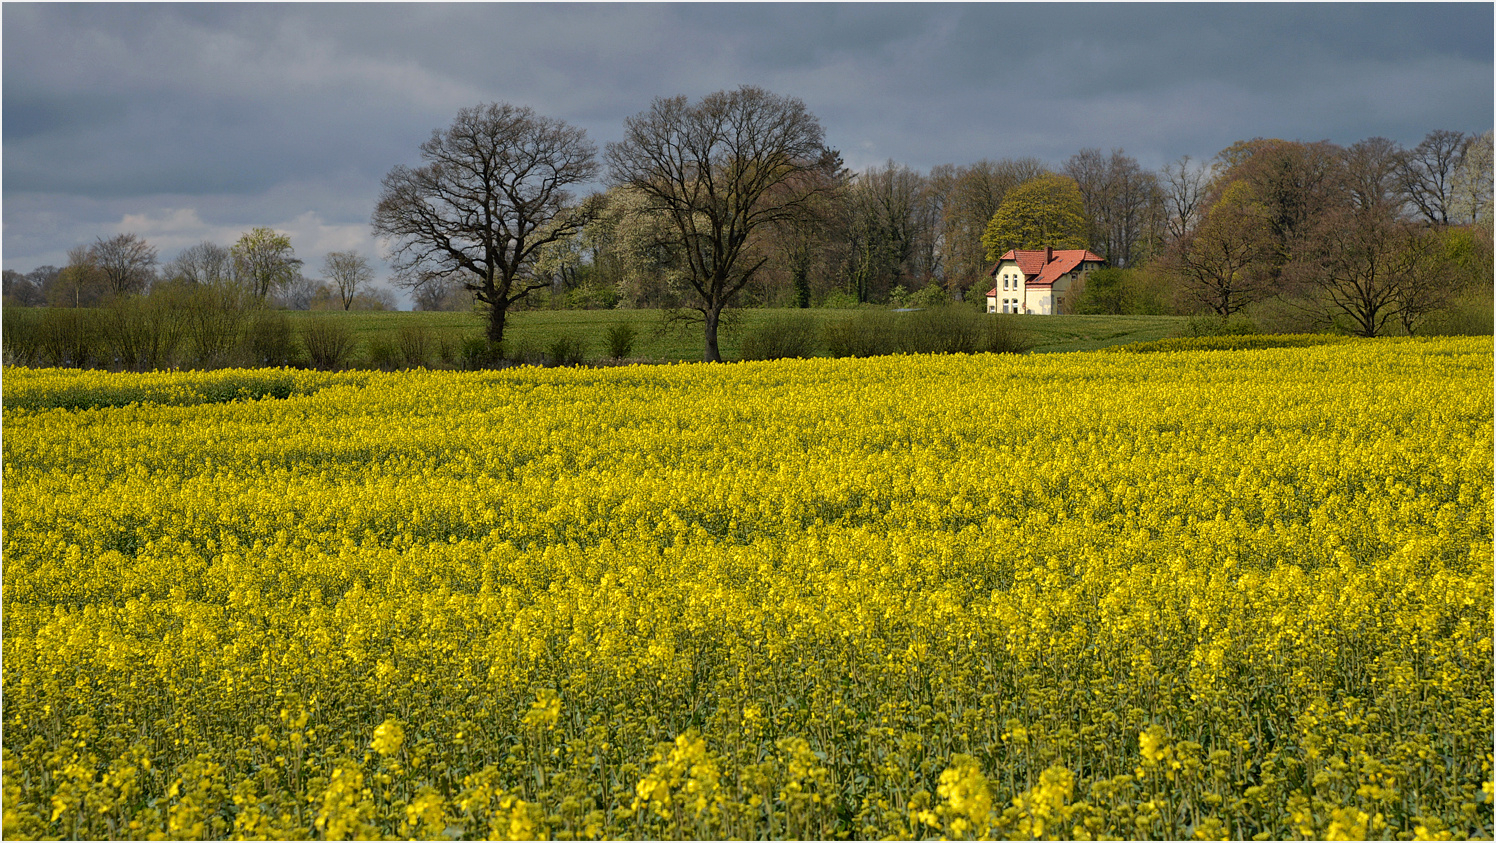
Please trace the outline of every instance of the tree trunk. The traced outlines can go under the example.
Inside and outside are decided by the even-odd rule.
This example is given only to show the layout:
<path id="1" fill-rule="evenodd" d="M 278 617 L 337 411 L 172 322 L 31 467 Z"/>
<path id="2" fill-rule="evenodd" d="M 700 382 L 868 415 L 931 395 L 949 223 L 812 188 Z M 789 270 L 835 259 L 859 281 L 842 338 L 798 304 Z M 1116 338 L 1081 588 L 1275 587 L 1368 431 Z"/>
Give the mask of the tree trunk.
<path id="1" fill-rule="evenodd" d="M 490 311 L 486 334 L 488 340 L 493 346 L 502 343 L 507 312 L 507 308 L 500 304 L 490 303 Z"/>
<path id="2" fill-rule="evenodd" d="M 802 309 L 810 307 L 810 291 L 807 268 L 797 265 L 794 270 L 793 282 L 796 307 Z"/>
<path id="3" fill-rule="evenodd" d="M 708 308 L 705 313 L 704 324 L 705 354 L 705 362 L 721 362 L 718 340 L 718 329 L 720 320 L 721 306 L 713 308 Z"/>

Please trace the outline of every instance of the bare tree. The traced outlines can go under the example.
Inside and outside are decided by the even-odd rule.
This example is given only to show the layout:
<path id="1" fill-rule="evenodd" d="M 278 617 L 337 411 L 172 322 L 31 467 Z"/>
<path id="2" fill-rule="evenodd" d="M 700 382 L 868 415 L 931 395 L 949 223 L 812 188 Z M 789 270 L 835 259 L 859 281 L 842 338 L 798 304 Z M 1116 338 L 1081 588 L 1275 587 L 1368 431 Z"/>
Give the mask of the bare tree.
<path id="1" fill-rule="evenodd" d="M 1118 264 L 1113 255 L 1114 249 L 1108 241 L 1109 229 L 1107 218 L 1112 191 L 1108 162 L 1106 158 L 1098 148 L 1086 148 L 1070 157 L 1060 171 L 1076 184 L 1082 199 L 1082 204 L 1086 225 L 1085 235 L 1087 248 L 1100 251 L 1113 265 Z"/>
<path id="2" fill-rule="evenodd" d="M 463 305 L 462 299 L 467 295 L 462 283 L 446 279 L 438 279 L 434 278 L 412 292 L 413 309 L 424 311 L 450 311 L 462 309 Z M 468 305 L 472 299 L 468 297 Z"/>
<path id="3" fill-rule="evenodd" d="M 508 310 L 532 291 L 545 287 L 550 281 L 533 273 L 539 250 L 547 244 L 576 235 L 595 213 L 595 202 L 572 204 L 569 186 L 587 182 L 596 174 L 596 149 L 580 128 L 536 114 L 531 108 L 491 103 L 461 110 L 449 128 L 435 131 L 419 150 L 425 165 L 415 169 L 397 165 L 386 177 L 372 221 L 374 235 L 390 238 L 394 244 L 391 259 L 398 283 L 416 292 L 430 284 L 458 279 L 489 310 L 487 337 L 492 343 L 502 342 Z"/>
<path id="4" fill-rule="evenodd" d="M 165 275 L 185 282 L 192 286 L 220 286 L 230 283 L 234 278 L 234 261 L 231 249 L 209 241 L 183 249 L 165 269 Z"/>
<path id="5" fill-rule="evenodd" d="M 1270 249 L 1265 256 L 1269 279 L 1275 287 L 1286 281 L 1285 274 L 1298 251 L 1306 247 L 1320 220 L 1337 209 L 1346 201 L 1344 150 L 1326 141 L 1310 143 L 1256 139 L 1235 144 L 1217 157 L 1225 166 L 1217 172 L 1214 194 L 1218 196 L 1235 184 L 1246 184 L 1254 205 L 1268 225 Z M 1308 284 L 1305 272 L 1312 265 L 1300 262 L 1293 273 Z"/>
<path id="6" fill-rule="evenodd" d="M 1242 181 L 1228 186 L 1200 224 L 1174 244 L 1169 257 L 1195 299 L 1223 318 L 1266 296 L 1272 288 L 1268 264 L 1272 251 L 1271 228 L 1265 211 L 1253 196 L 1250 186 Z"/>
<path id="7" fill-rule="evenodd" d="M 351 250 L 330 252 L 325 257 L 323 265 L 323 274 L 336 286 L 345 310 L 349 309 L 360 285 L 366 284 L 373 279 L 373 271 L 368 261 L 363 255 Z"/>
<path id="8" fill-rule="evenodd" d="M 19 271 L 7 269 L 0 273 L 0 295 L 6 306 L 25 306 L 36 291 L 27 276 Z"/>
<path id="9" fill-rule="evenodd" d="M 1128 156 L 1120 149 L 1115 149 L 1107 162 L 1105 202 L 1102 208 L 1103 246 L 1107 259 L 1116 267 L 1131 267 L 1141 262 L 1157 247 L 1164 211 L 1164 194 L 1155 173 L 1142 168 L 1135 158 Z"/>
<path id="10" fill-rule="evenodd" d="M 887 293 L 896 283 L 912 288 L 933 274 L 930 255 L 933 251 L 935 212 L 926 180 L 917 172 L 890 160 L 885 165 L 870 168 L 854 176 L 846 193 L 846 210 L 850 217 L 848 230 L 853 242 L 851 271 L 859 301 L 867 301 Z"/>
<path id="11" fill-rule="evenodd" d="M 705 360 L 719 362 L 718 329 L 724 310 L 770 258 L 770 250 L 758 248 L 753 241 L 779 222 L 795 216 L 807 202 L 829 190 L 830 179 L 815 177 L 834 168 L 836 156 L 824 146 L 822 126 L 800 100 L 746 85 L 734 91 L 713 93 L 692 106 L 684 96 L 656 99 L 649 110 L 626 120 L 624 141 L 608 145 L 607 158 L 613 183 L 628 186 L 645 199 L 645 209 L 668 220 L 672 243 L 682 265 L 687 286 L 695 294 L 687 306 L 699 313 L 704 326 Z"/>
<path id="12" fill-rule="evenodd" d="M 41 305 L 45 302 L 44 291 L 48 285 L 60 272 L 55 266 L 48 265 L 36 269 L 29 273 L 23 274 L 13 270 L 5 270 L 3 293 L 6 304 L 24 307 Z"/>
<path id="13" fill-rule="evenodd" d="M 837 154 L 836 160 L 822 172 L 808 175 L 812 178 L 822 178 L 828 181 L 828 190 L 803 204 L 799 213 L 777 222 L 775 242 L 788 277 L 791 300 L 796 308 L 809 308 L 812 297 L 812 274 L 818 267 L 824 269 L 832 251 L 829 247 L 840 211 L 840 203 L 851 177 Z"/>
<path id="14" fill-rule="evenodd" d="M 1209 182 L 1209 169 L 1206 165 L 1191 166 L 1190 157 L 1186 155 L 1177 162 L 1164 166 L 1164 181 L 1167 236 L 1170 243 L 1180 240 L 1192 232 L 1202 216 Z"/>
<path id="15" fill-rule="evenodd" d="M 317 296 L 319 289 L 325 289 L 325 285 L 307 277 L 300 272 L 296 272 L 288 281 L 281 285 L 276 298 L 278 306 L 295 311 L 306 311 L 311 309 L 312 303 Z"/>
<path id="16" fill-rule="evenodd" d="M 1322 292 L 1332 309 L 1349 318 L 1356 333 L 1369 338 L 1383 334 L 1389 321 L 1398 317 L 1410 334 L 1420 318 L 1445 304 L 1450 289 L 1441 272 L 1435 233 L 1425 226 L 1398 219 L 1386 203 L 1363 208 L 1343 206 L 1324 216 L 1304 257 L 1315 264 L 1313 283 Z"/>
<path id="17" fill-rule="evenodd" d="M 989 264 L 982 238 L 988 223 L 1010 191 L 1046 172 L 1043 164 L 1036 157 L 995 161 L 983 160 L 964 167 L 942 165 L 933 169 L 930 175 L 931 189 L 940 196 L 938 238 L 948 290 L 953 293 L 979 284 L 978 294 L 983 293 L 990 282 L 984 272 Z"/>
<path id="18" fill-rule="evenodd" d="M 141 292 L 145 290 L 154 276 L 154 267 L 157 261 L 157 251 L 147 241 L 132 233 L 123 233 L 107 239 L 99 238 L 91 248 L 94 264 L 102 274 L 109 292 L 115 295 Z"/>
<path id="19" fill-rule="evenodd" d="M 1399 171 L 1402 165 L 1404 153 L 1396 143 L 1383 137 L 1372 137 L 1356 143 L 1345 149 L 1346 185 L 1351 203 L 1359 209 L 1383 208 L 1386 212 L 1396 214 L 1401 201 L 1399 190 Z"/>
<path id="20" fill-rule="evenodd" d="M 1459 131 L 1437 130 L 1429 133 L 1419 145 L 1404 155 L 1399 172 L 1400 185 L 1407 199 L 1428 222 L 1437 225 L 1448 225 L 1451 221 L 1451 202 L 1453 190 L 1453 179 L 1466 143 L 1465 135 Z"/>

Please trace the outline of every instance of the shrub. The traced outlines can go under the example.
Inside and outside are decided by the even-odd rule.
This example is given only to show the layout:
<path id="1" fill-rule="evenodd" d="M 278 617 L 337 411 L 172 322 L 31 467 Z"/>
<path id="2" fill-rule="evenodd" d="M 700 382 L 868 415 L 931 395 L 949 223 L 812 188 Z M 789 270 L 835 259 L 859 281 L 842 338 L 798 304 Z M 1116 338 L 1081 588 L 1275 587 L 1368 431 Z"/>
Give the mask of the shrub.
<path id="1" fill-rule="evenodd" d="M 250 355 L 255 366 L 279 367 L 289 366 L 298 362 L 299 355 L 290 320 L 284 312 L 263 310 L 255 314 L 248 324 L 247 336 Z"/>
<path id="2" fill-rule="evenodd" d="M 255 304 L 253 297 L 247 290 L 234 285 L 202 286 L 182 292 L 185 319 L 186 344 L 191 365 L 212 368 L 226 364 L 238 347 Z"/>
<path id="3" fill-rule="evenodd" d="M 320 370 L 328 371 L 343 368 L 352 354 L 355 343 L 352 335 L 347 326 L 335 317 L 318 315 L 309 319 L 303 330 L 303 338 L 311 366 Z"/>
<path id="4" fill-rule="evenodd" d="M 907 300 L 909 306 L 921 308 L 938 308 L 951 304 L 950 297 L 941 285 L 933 282 L 910 294 Z"/>
<path id="5" fill-rule="evenodd" d="M 569 291 L 558 302 L 567 309 L 613 309 L 617 304 L 620 297 L 616 286 L 612 284 L 597 284 L 586 283 Z"/>
<path id="6" fill-rule="evenodd" d="M 808 314 L 796 313 L 777 318 L 760 324 L 748 331 L 742 342 L 741 355 L 744 360 L 764 360 L 812 357 L 815 352 L 818 325 L 816 319 Z"/>
<path id="7" fill-rule="evenodd" d="M 839 290 L 828 293 L 822 300 L 820 306 L 827 309 L 851 309 L 859 307 L 860 303 L 854 295 Z"/>
<path id="8" fill-rule="evenodd" d="M 1257 326 L 1251 319 L 1241 315 L 1235 315 L 1225 318 L 1212 314 L 1204 314 L 1191 317 L 1186 324 L 1186 335 L 1195 337 L 1208 336 L 1250 335 L 1259 333 Z"/>
<path id="9" fill-rule="evenodd" d="M 522 365 L 543 365 L 545 361 L 545 356 L 536 343 L 527 337 L 516 342 L 511 353 L 501 354 L 499 359 L 506 357 L 515 364 Z"/>
<path id="10" fill-rule="evenodd" d="M 1025 353 L 1031 350 L 1036 343 L 1030 334 L 1021 327 L 1021 322 L 1025 317 L 1014 314 L 987 314 L 983 315 L 985 321 L 980 350 L 991 353 Z"/>
<path id="11" fill-rule="evenodd" d="M 1107 267 L 1093 271 L 1088 275 L 1075 306 L 1076 314 L 1095 314 L 1118 315 L 1133 312 L 1134 301 L 1135 271 L 1120 268 Z"/>
<path id="12" fill-rule="evenodd" d="M 10 365 L 35 366 L 41 355 L 39 324 L 43 312 L 33 308 L 23 308 L 6 305 L 0 311 L 3 315 L 3 329 L 0 329 L 0 341 L 3 345 L 4 362 Z"/>
<path id="13" fill-rule="evenodd" d="M 1312 298 L 1299 296 L 1276 296 L 1253 304 L 1244 309 L 1241 316 L 1257 329 L 1251 333 L 1276 334 L 1302 334 L 1323 332 L 1333 326 L 1333 320 L 1327 313 L 1323 303 Z"/>
<path id="14" fill-rule="evenodd" d="M 1018 353 L 1029 350 L 1034 345 L 1028 334 L 1019 327 L 1016 316 L 1005 317 L 983 313 L 966 304 L 949 304 L 938 307 L 904 314 L 883 311 L 866 311 L 846 319 L 828 324 L 824 330 L 824 340 L 830 354 L 835 357 L 863 357 L 897 353 L 920 354 L 966 354 L 983 352 Z"/>
<path id="15" fill-rule="evenodd" d="M 1246 335 L 1235 334 L 1180 337 L 1108 347 L 1100 350 L 1107 353 L 1147 353 L 1193 351 L 1250 350 L 1273 348 L 1299 348 L 1340 343 L 1352 341 L 1351 337 L 1333 334 L 1273 335 Z"/>
<path id="16" fill-rule="evenodd" d="M 553 339 L 548 350 L 549 360 L 553 366 L 580 366 L 585 360 L 585 344 L 583 340 L 568 334 L 562 334 Z"/>
<path id="17" fill-rule="evenodd" d="M 617 322 L 610 325 L 606 333 L 606 341 L 610 357 L 614 359 L 622 359 L 630 356 L 637 336 L 637 330 L 631 322 Z"/>
<path id="18" fill-rule="evenodd" d="M 47 365 L 64 368 L 85 368 L 93 362 L 101 345 L 100 330 L 90 311 L 74 308 L 51 307 L 44 311 L 37 325 L 37 339 L 41 360 Z"/>
<path id="19" fill-rule="evenodd" d="M 1465 336 L 1490 336 L 1496 332 L 1496 324 L 1490 287 L 1457 298 L 1444 308 L 1429 315 L 1424 325 L 1414 327 L 1417 332 L 1424 335 Z"/>
<path id="20" fill-rule="evenodd" d="M 130 371 L 141 371 L 149 367 L 145 362 L 147 345 L 151 343 L 151 327 L 147 321 L 142 296 L 119 296 L 111 300 L 99 311 L 101 351 L 106 363 Z"/>
<path id="21" fill-rule="evenodd" d="M 867 357 L 890 354 L 896 350 L 894 314 L 884 310 L 866 310 L 844 319 L 826 323 L 822 330 L 823 343 L 831 357 Z"/>
<path id="22" fill-rule="evenodd" d="M 393 371 L 401 367 L 403 359 L 401 352 L 396 342 L 385 336 L 379 336 L 371 339 L 368 344 L 368 362 L 369 366 L 385 371 Z"/>
<path id="23" fill-rule="evenodd" d="M 897 336 L 897 350 L 903 353 L 974 353 L 980 350 L 984 334 L 983 316 L 970 308 L 956 305 L 947 305 L 902 315 Z"/>
<path id="24" fill-rule="evenodd" d="M 437 357 L 441 364 L 445 366 L 450 366 L 457 362 L 459 349 L 457 345 L 448 337 L 442 335 L 437 342 Z"/>
<path id="25" fill-rule="evenodd" d="M 491 343 L 484 335 L 465 338 L 462 344 L 460 361 L 462 370 L 473 371 L 495 368 L 503 361 L 504 357 L 502 343 Z"/>
<path id="26" fill-rule="evenodd" d="M 431 336 L 426 326 L 418 323 L 401 325 L 397 332 L 396 343 L 398 347 L 400 359 L 407 368 L 422 367 L 426 365 L 430 354 Z"/>

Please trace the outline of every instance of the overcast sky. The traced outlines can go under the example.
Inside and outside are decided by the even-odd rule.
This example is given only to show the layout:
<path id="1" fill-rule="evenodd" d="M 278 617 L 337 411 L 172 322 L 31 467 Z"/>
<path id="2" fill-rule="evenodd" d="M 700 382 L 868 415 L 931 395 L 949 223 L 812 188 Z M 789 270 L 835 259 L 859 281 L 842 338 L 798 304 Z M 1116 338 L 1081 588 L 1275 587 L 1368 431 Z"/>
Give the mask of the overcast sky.
<path id="1" fill-rule="evenodd" d="M 123 232 L 140 234 L 158 248 L 162 262 L 203 239 L 229 245 L 252 226 L 267 225 L 287 233 L 314 278 L 327 251 L 354 249 L 379 257 L 368 223 L 384 175 L 396 164 L 419 165 L 418 145 L 468 105 L 504 100 L 583 127 L 599 148 L 621 138 L 623 119 L 647 109 L 656 96 L 701 95 L 750 83 L 803 100 L 854 170 L 892 160 L 916 168 L 1034 155 L 1056 168 L 1082 147 L 1121 148 L 1152 169 L 1185 155 L 1206 160 L 1236 140 L 1267 137 L 1348 144 L 1378 134 L 1411 147 L 1433 129 L 1485 132 L 1493 125 L 1493 4 L 871 4 L 36 4 L 7 2 L 0 8 L 3 62 L 3 266 L 25 272 L 43 264 L 64 265 L 68 248 Z"/>

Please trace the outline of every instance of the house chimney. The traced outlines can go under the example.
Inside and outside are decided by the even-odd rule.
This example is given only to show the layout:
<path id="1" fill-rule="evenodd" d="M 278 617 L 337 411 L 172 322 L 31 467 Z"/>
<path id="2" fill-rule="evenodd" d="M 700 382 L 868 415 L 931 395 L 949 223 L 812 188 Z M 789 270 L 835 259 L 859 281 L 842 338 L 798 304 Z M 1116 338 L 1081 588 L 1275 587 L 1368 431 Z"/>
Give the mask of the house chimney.
<path id="1" fill-rule="evenodd" d="M 1054 257 L 1054 251 L 1052 246 L 1046 246 L 1046 258 L 1045 262 L 1046 264 L 1053 261 Z"/>

